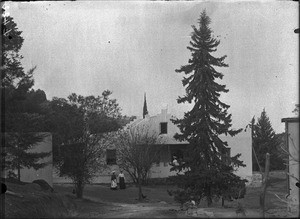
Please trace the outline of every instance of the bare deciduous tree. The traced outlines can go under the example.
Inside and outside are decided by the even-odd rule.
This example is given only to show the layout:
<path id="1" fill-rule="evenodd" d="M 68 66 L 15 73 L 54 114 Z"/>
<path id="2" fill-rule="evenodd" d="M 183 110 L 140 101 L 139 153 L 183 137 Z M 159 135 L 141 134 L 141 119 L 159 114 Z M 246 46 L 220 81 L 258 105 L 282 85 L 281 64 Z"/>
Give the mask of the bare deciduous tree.
<path id="1" fill-rule="evenodd" d="M 116 147 L 117 151 L 117 162 L 119 167 L 123 169 L 130 174 L 134 182 L 139 188 L 139 195 L 138 193 L 139 200 L 143 200 L 142 187 L 143 182 L 147 181 L 150 170 L 152 166 L 158 159 L 161 147 L 161 139 L 156 133 L 151 131 L 148 125 L 140 125 L 135 127 L 128 127 L 116 133 L 116 137 L 114 139 L 114 143 Z"/>

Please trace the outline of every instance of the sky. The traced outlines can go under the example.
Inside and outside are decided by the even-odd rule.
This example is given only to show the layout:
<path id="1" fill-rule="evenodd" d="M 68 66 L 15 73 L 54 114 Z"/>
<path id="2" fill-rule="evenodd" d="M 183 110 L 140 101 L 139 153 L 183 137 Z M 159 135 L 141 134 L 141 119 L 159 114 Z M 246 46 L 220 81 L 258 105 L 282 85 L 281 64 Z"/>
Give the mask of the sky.
<path id="1" fill-rule="evenodd" d="M 66 97 L 72 93 L 97 96 L 107 89 L 113 91 L 112 98 L 116 98 L 122 110 L 122 115 L 142 117 L 144 94 L 146 92 L 149 116 L 159 114 L 163 108 L 168 108 L 168 112 L 179 118 L 193 106 L 186 104 L 178 104 L 176 98 L 185 94 L 185 89 L 182 85 L 183 73 L 176 73 L 175 70 L 186 64 L 192 55 L 187 48 L 192 30 L 191 24 L 196 26 L 201 12 L 205 9 L 212 22 L 210 26 L 213 31 L 213 36 L 221 41 L 217 51 L 211 54 L 217 57 L 227 55 L 225 61 L 230 67 L 216 69 L 224 74 L 224 78 L 218 83 L 225 84 L 229 92 L 221 95 L 221 100 L 230 105 L 229 111 L 232 115 L 233 128 L 244 128 L 254 116 L 259 117 L 264 107 L 276 133 L 284 132 L 284 124 L 280 119 L 295 116 L 292 112 L 299 101 L 299 34 L 294 34 L 294 29 L 299 27 L 299 6 L 297 2 L 288 1 L 216 2 L 187 2 L 183 1 L 167 2 L 132 1 L 128 2 L 118 1 L 68 1 L 64 2 L 6 2 L 7 13 L 13 17 L 24 39 L 23 47 L 20 52 L 24 57 L 22 61 L 25 71 L 37 65 L 34 75 L 35 82 L 34 89 L 43 89 L 49 101 L 54 97 Z"/>

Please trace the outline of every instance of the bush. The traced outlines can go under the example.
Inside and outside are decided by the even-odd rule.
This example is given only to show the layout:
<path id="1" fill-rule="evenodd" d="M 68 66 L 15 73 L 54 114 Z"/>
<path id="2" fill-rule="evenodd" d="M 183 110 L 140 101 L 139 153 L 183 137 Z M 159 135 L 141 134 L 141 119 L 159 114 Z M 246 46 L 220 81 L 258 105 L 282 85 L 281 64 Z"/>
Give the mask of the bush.
<path id="1" fill-rule="evenodd" d="M 222 195 L 222 207 L 224 203 L 224 200 L 240 199 L 245 197 L 246 191 L 246 184 L 247 180 L 243 180 L 236 185 L 231 187 L 230 188 L 227 192 Z"/>
<path id="2" fill-rule="evenodd" d="M 174 200 L 179 203 L 180 203 L 180 207 L 183 211 L 184 205 L 184 204 L 191 201 L 191 194 L 187 193 L 185 190 L 181 190 L 171 191 L 167 190 L 167 191 L 170 196 L 174 196 Z"/>

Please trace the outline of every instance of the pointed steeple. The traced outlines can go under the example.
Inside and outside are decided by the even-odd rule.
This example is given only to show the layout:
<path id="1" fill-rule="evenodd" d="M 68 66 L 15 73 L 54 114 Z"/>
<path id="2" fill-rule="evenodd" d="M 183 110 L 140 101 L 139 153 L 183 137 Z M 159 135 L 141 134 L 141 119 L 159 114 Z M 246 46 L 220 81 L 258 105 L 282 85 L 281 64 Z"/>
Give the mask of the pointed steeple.
<path id="1" fill-rule="evenodd" d="M 144 93 L 144 100 L 143 113 L 143 117 L 144 119 L 146 115 L 148 115 L 147 105 L 146 100 L 146 93 Z"/>

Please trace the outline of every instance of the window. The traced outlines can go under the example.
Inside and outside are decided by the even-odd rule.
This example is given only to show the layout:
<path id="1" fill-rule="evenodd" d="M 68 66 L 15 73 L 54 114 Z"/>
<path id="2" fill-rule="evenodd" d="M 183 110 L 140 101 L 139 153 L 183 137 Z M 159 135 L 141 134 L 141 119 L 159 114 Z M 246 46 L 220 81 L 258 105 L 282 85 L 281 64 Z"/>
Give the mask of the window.
<path id="1" fill-rule="evenodd" d="M 167 134 L 167 122 L 163 122 L 161 123 L 160 124 L 160 134 Z"/>
<path id="2" fill-rule="evenodd" d="M 111 165 L 116 164 L 116 150 L 114 149 L 107 149 L 106 152 L 106 157 L 107 165 Z"/>

